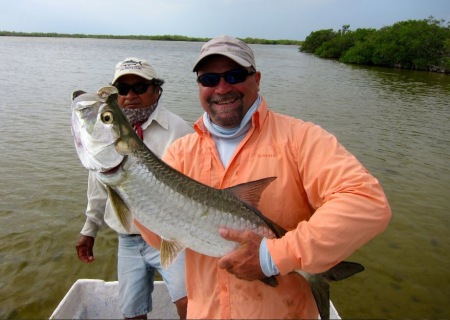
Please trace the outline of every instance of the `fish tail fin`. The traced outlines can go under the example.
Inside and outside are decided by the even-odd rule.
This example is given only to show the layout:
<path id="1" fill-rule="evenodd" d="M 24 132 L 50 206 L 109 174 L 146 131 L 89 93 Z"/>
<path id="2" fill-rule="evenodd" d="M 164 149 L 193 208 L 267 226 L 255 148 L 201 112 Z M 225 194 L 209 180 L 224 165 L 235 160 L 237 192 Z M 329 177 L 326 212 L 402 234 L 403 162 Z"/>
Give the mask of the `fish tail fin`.
<path id="1" fill-rule="evenodd" d="M 353 262 L 343 261 L 322 273 L 305 275 L 301 270 L 297 270 L 298 273 L 306 278 L 309 284 L 318 309 L 321 320 L 330 319 L 330 304 L 329 281 L 337 281 L 345 279 L 352 276 L 357 273 L 361 272 L 365 269 L 361 264 Z"/>
<path id="2" fill-rule="evenodd" d="M 346 261 L 342 261 L 322 274 L 325 278 L 331 281 L 337 281 L 345 279 L 354 275 L 360 272 L 364 271 L 365 268 L 361 264 L 353 262 Z"/>
<path id="3" fill-rule="evenodd" d="M 310 277 L 315 279 L 308 279 L 309 284 L 317 306 L 321 320 L 326 320 L 330 319 L 330 300 L 329 285 L 327 280 L 319 274 L 317 275 L 313 275 Z"/>
<path id="4" fill-rule="evenodd" d="M 272 277 L 268 277 L 260 279 L 260 281 L 261 281 L 266 284 L 272 287 L 274 287 L 278 286 L 278 281 L 275 276 L 270 276 Z"/>

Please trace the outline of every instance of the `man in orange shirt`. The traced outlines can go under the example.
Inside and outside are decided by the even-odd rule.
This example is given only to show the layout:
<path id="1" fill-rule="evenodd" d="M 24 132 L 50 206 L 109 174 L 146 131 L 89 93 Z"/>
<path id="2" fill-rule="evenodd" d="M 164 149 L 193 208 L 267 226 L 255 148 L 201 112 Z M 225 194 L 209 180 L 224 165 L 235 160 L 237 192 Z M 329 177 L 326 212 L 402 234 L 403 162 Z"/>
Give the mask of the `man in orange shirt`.
<path id="1" fill-rule="evenodd" d="M 257 71 L 253 52 L 243 41 L 227 36 L 218 36 L 204 45 L 193 69 L 197 74 L 200 101 L 205 113 L 194 125 L 195 133 L 182 137 L 169 146 L 163 160 L 176 169 L 190 177 L 212 187 L 222 189 L 246 182 L 269 177 L 277 177 L 262 194 L 259 209 L 267 217 L 288 231 L 281 239 L 263 239 L 253 232 L 222 229 L 218 230 L 225 239 L 241 244 L 236 250 L 219 259 L 203 255 L 186 249 L 186 277 L 188 296 L 188 318 L 318 318 L 318 311 L 309 286 L 304 278 L 292 271 L 299 269 L 309 273 L 324 272 L 349 256 L 356 250 L 385 229 L 391 217 L 390 207 L 379 183 L 332 135 L 316 125 L 270 111 L 264 98 L 258 95 L 261 73 Z M 280 285 L 274 288 L 256 280 L 275 275 Z"/>

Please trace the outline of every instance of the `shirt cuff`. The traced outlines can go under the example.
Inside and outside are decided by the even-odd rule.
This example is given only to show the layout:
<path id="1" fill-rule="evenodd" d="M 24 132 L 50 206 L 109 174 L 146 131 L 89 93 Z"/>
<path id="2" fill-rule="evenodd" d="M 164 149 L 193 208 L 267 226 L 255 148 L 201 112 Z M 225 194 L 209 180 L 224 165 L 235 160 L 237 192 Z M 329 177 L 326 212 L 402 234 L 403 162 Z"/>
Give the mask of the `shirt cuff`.
<path id="1" fill-rule="evenodd" d="M 85 236 L 96 237 L 97 233 L 99 229 L 99 226 L 89 219 L 87 219 L 80 233 L 81 234 Z"/>
<path id="2" fill-rule="evenodd" d="M 272 259 L 272 258 L 268 250 L 266 242 L 266 238 L 263 238 L 263 239 L 260 244 L 260 246 L 259 255 L 261 268 L 264 274 L 268 277 L 279 274 L 279 271 Z"/>

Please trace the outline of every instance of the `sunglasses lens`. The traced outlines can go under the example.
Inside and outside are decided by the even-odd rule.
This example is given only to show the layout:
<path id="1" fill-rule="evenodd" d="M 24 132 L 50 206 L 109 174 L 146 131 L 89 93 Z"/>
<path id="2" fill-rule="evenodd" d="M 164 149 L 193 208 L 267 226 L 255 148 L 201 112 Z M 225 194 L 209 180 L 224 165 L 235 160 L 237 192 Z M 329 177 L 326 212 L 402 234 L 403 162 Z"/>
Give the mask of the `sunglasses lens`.
<path id="1" fill-rule="evenodd" d="M 130 86 L 126 84 L 122 83 L 119 83 L 114 86 L 117 88 L 118 92 L 118 94 L 123 96 L 127 95 L 130 89 Z"/>
<path id="2" fill-rule="evenodd" d="M 249 72 L 243 69 L 236 69 L 221 74 L 215 73 L 210 73 L 204 74 L 198 77 L 197 80 L 202 86 L 207 87 L 214 87 L 218 85 L 222 76 L 226 82 L 233 85 L 239 83 L 244 82 L 248 75 L 254 74 L 254 72 Z"/>
<path id="3" fill-rule="evenodd" d="M 144 94 L 147 90 L 150 85 L 149 83 L 141 82 L 142 83 L 138 83 L 131 85 L 129 85 L 124 83 L 120 83 L 116 84 L 116 87 L 120 96 L 125 96 L 128 94 L 130 89 L 137 95 Z"/>
<path id="4" fill-rule="evenodd" d="M 201 83 L 202 86 L 207 87 L 213 87 L 217 85 L 220 81 L 220 75 L 212 73 L 206 73 L 208 74 L 204 74 L 198 77 L 198 82 Z"/>
<path id="5" fill-rule="evenodd" d="M 145 83 L 138 83 L 133 85 L 132 84 L 131 88 L 135 94 L 142 94 L 146 92 L 149 86 L 149 84 Z"/>
<path id="6" fill-rule="evenodd" d="M 240 69 L 236 69 L 238 70 L 234 70 L 227 72 L 223 75 L 226 82 L 230 84 L 235 84 L 243 82 L 246 80 L 248 73 L 246 70 Z"/>

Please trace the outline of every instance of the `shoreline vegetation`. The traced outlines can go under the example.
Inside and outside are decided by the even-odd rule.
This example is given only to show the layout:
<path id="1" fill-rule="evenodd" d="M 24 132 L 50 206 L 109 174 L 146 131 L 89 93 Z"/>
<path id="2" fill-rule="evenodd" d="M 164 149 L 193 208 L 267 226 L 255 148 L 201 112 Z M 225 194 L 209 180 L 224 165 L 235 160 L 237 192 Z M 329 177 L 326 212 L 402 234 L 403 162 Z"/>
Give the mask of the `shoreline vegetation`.
<path id="1" fill-rule="evenodd" d="M 400 21 L 390 26 L 386 26 L 378 30 L 370 28 L 359 28 L 354 31 L 350 30 L 350 25 L 344 25 L 337 31 L 326 29 L 311 32 L 304 41 L 294 40 L 271 40 L 255 38 L 238 38 L 249 44 L 290 45 L 298 46 L 300 52 L 313 54 L 321 58 L 337 60 L 342 63 L 372 66 L 378 66 L 450 74 L 450 21 L 445 25 L 445 19 L 436 19 L 430 15 L 429 19 Z M 31 37 L 87 38 L 102 39 L 123 39 L 140 40 L 173 41 L 206 42 L 212 38 L 189 37 L 180 35 L 105 35 L 28 32 L 0 31 L 0 36 Z"/>
<path id="2" fill-rule="evenodd" d="M 83 38 L 106 39 L 119 39 L 142 40 L 167 41 L 178 41 L 201 42 L 206 42 L 212 38 L 189 37 L 180 35 L 153 35 L 155 36 L 147 35 L 105 35 L 83 34 L 72 34 L 58 33 L 26 32 L 0 31 L 0 36 L 30 37 L 48 37 L 71 38 Z M 302 41 L 282 39 L 280 40 L 271 40 L 246 37 L 248 38 L 238 38 L 249 44 L 261 44 L 284 45 L 301 45 Z"/>
<path id="3" fill-rule="evenodd" d="M 301 52 L 310 53 L 322 58 L 337 60 L 342 63 L 372 66 L 379 66 L 412 70 L 436 72 L 450 74 L 450 21 L 445 25 L 445 19 L 438 20 L 431 16 L 427 19 L 421 20 L 410 20 L 398 22 L 390 26 L 386 26 L 378 30 L 374 29 L 362 29 L 350 30 L 350 25 L 343 25 L 341 30 L 335 31 L 331 29 L 313 31 L 303 42 L 299 49 Z"/>

